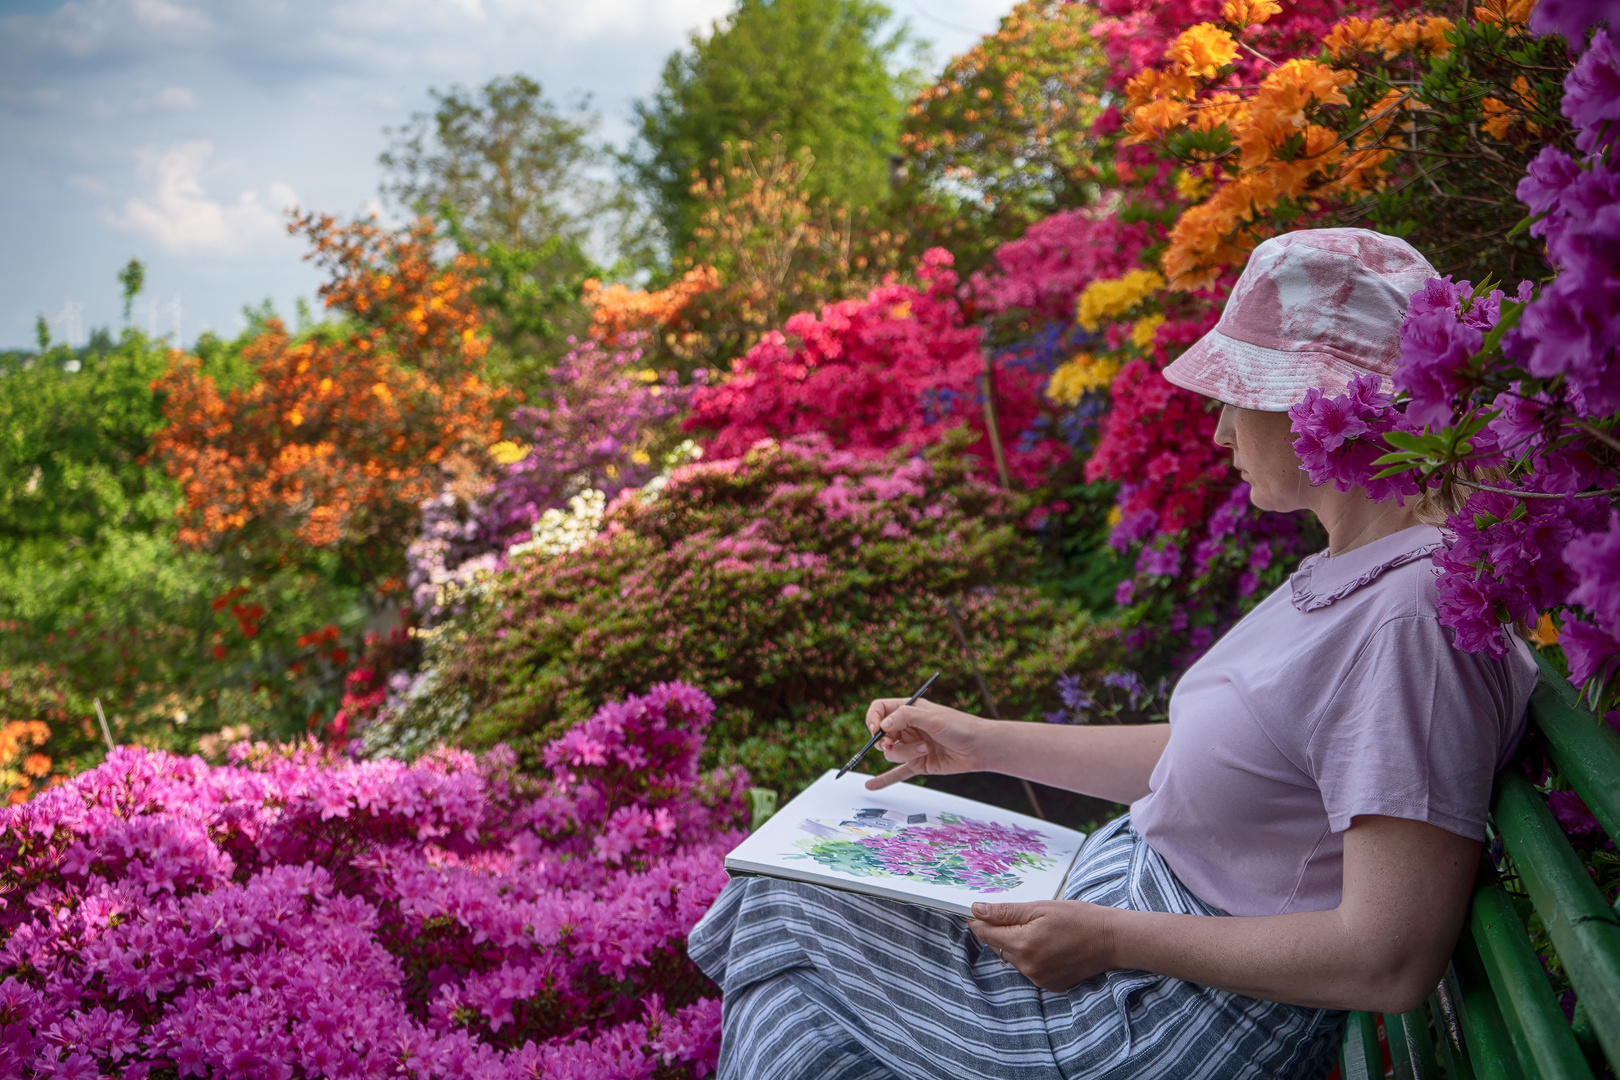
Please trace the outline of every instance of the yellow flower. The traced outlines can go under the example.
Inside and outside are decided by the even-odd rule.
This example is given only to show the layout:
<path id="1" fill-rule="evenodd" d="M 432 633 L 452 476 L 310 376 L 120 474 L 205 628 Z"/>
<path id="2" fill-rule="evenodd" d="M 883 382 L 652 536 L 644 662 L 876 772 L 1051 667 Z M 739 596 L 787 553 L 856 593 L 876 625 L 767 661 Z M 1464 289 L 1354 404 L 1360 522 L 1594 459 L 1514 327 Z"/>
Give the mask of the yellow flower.
<path id="1" fill-rule="evenodd" d="M 1088 392 L 1105 389 L 1110 385 L 1120 366 L 1117 361 L 1106 358 L 1095 358 L 1082 352 L 1054 371 L 1046 389 L 1046 396 L 1055 403 L 1066 406 L 1074 406 Z"/>
<path id="2" fill-rule="evenodd" d="M 1122 519 L 1122 510 L 1116 505 L 1109 509 L 1106 519 L 1107 523 L 1110 528 L 1116 527 Z"/>
<path id="3" fill-rule="evenodd" d="M 650 455 L 646 450 L 639 448 L 631 452 L 630 459 L 633 464 L 640 466 L 644 466 L 650 464 L 651 460 Z"/>
<path id="4" fill-rule="evenodd" d="M 492 445 L 489 450 L 491 458 L 501 465 L 511 465 L 526 458 L 530 452 L 530 447 L 522 446 L 510 440 L 502 440 Z"/>
<path id="5" fill-rule="evenodd" d="M 1185 200 L 1197 202 L 1211 193 L 1213 186 L 1207 178 L 1197 173 L 1185 170 L 1177 170 L 1174 179 L 1174 187 Z"/>
<path id="6" fill-rule="evenodd" d="M 658 381 L 659 375 L 657 371 L 650 368 L 636 371 L 636 377 L 641 381 L 645 383 L 653 383 Z"/>
<path id="7" fill-rule="evenodd" d="M 1560 632 L 1549 611 L 1541 614 L 1537 624 L 1529 638 L 1532 643 L 1543 647 L 1557 644 L 1560 636 Z"/>
<path id="8" fill-rule="evenodd" d="M 1281 5 L 1273 0 L 1226 0 L 1222 10 L 1222 17 L 1228 22 L 1240 28 L 1264 23 L 1272 16 L 1281 12 Z"/>
<path id="9" fill-rule="evenodd" d="M 1167 48 L 1164 57 L 1187 75 L 1196 78 L 1210 78 L 1235 58 L 1238 48 L 1230 34 L 1211 23 L 1200 23 L 1183 32 Z"/>
<path id="10" fill-rule="evenodd" d="M 1133 270 L 1118 279 L 1104 279 L 1092 282 L 1082 293 L 1077 304 L 1077 319 L 1086 330 L 1095 331 L 1104 319 L 1112 319 L 1125 314 L 1138 303 L 1165 285 L 1165 279 L 1153 270 Z"/>
<path id="11" fill-rule="evenodd" d="M 1155 313 L 1146 316 L 1136 322 L 1131 331 L 1130 340 L 1137 348 L 1145 350 L 1151 347 L 1155 339 L 1157 329 L 1165 320 L 1165 315 Z"/>

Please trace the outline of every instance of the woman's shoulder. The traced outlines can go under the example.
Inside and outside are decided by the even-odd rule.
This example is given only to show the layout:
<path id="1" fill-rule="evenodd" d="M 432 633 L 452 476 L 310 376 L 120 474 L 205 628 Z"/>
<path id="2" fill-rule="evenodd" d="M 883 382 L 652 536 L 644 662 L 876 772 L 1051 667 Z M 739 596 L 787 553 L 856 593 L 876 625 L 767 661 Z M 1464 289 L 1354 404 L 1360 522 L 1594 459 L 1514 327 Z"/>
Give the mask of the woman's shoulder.
<path id="1" fill-rule="evenodd" d="M 1434 614 L 1435 592 L 1431 556 L 1445 544 L 1444 535 L 1435 526 L 1418 525 L 1333 557 L 1325 551 L 1305 558 L 1286 584 L 1293 608 L 1303 614 L 1325 611 L 1355 597 L 1355 602 L 1337 614 L 1344 615 L 1350 607 L 1390 607 L 1390 615 Z"/>

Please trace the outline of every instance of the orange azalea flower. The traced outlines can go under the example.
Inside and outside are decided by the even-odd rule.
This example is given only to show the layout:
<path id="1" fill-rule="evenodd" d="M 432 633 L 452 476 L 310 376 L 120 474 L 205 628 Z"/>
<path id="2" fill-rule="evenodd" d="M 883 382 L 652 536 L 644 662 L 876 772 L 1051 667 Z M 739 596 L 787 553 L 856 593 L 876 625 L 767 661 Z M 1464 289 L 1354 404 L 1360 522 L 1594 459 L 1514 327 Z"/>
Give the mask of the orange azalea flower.
<path id="1" fill-rule="evenodd" d="M 1131 106 L 1140 106 L 1158 98 L 1186 99 L 1193 96 L 1195 89 L 1192 79 L 1180 70 L 1161 71 L 1153 68 L 1145 68 L 1129 80 L 1126 87 L 1127 103 Z"/>
<path id="2" fill-rule="evenodd" d="M 1272 16 L 1281 12 L 1281 5 L 1273 0 L 1226 0 L 1222 10 L 1222 16 L 1228 22 L 1240 28 L 1264 23 Z"/>
<path id="3" fill-rule="evenodd" d="M 1427 16 L 1403 21 L 1392 25 L 1380 45 L 1387 60 L 1406 53 L 1426 52 L 1436 57 L 1444 57 L 1449 53 L 1451 46 L 1444 35 L 1455 27 L 1449 19 L 1438 16 Z"/>
<path id="4" fill-rule="evenodd" d="M 1238 48 L 1230 34 L 1211 23 L 1200 23 L 1182 32 L 1166 50 L 1164 57 L 1186 75 L 1195 78 L 1210 78 L 1237 56 Z"/>
<path id="5" fill-rule="evenodd" d="M 1188 115 L 1191 109 L 1185 102 L 1163 99 L 1157 99 L 1131 110 L 1130 118 L 1125 127 L 1127 137 L 1123 141 L 1123 145 L 1132 145 L 1149 141 L 1180 125 Z"/>
<path id="6" fill-rule="evenodd" d="M 1189 126 L 1197 130 L 1211 130 L 1225 123 L 1229 131 L 1236 132 L 1248 121 L 1249 111 L 1247 104 L 1240 95 L 1229 92 L 1220 92 L 1197 104 L 1191 117 Z"/>
<path id="7" fill-rule="evenodd" d="M 1523 123 L 1530 134 L 1539 133 L 1539 126 L 1526 120 L 1522 109 L 1493 97 L 1487 97 L 1481 102 L 1486 118 L 1482 126 L 1494 138 L 1505 139 L 1510 129 L 1518 124 Z M 1526 108 L 1535 108 L 1539 100 L 1524 76 L 1518 76 L 1512 84 L 1512 90 L 1520 104 Z"/>
<path id="8" fill-rule="evenodd" d="M 1390 25 L 1385 19 L 1377 18 L 1367 20 L 1351 16 L 1332 27 L 1323 41 L 1324 47 L 1332 54 L 1344 60 L 1359 53 L 1375 51 L 1381 48 L 1390 31 Z"/>
<path id="9" fill-rule="evenodd" d="M 1474 15 L 1482 23 L 1502 25 L 1509 33 L 1520 33 L 1535 6 L 1536 0 L 1475 0 Z"/>

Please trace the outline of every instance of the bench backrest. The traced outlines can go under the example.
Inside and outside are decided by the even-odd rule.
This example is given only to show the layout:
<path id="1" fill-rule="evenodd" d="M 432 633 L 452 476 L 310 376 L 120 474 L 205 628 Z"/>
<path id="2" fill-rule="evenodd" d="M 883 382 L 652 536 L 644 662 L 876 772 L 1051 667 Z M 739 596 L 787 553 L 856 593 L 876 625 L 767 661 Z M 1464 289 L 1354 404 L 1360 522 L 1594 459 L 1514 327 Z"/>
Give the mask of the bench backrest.
<path id="1" fill-rule="evenodd" d="M 1447 976 L 1425 1007 L 1400 1016 L 1351 1013 L 1340 1062 L 1343 1080 L 1386 1076 L 1386 1052 L 1393 1075 L 1404 1080 L 1438 1077 L 1441 1063 L 1449 1080 L 1593 1080 L 1607 1068 L 1620 1075 L 1620 916 L 1601 894 L 1538 790 L 1519 768 L 1510 767 L 1498 775 L 1491 808 L 1494 866 L 1483 866 L 1465 926 Z M 1530 725 L 1549 756 L 1610 838 L 1620 838 L 1620 735 L 1578 703 L 1571 685 L 1538 656 L 1543 673 L 1530 705 Z M 1567 1018 L 1531 942 L 1526 921 L 1533 910 L 1545 929 L 1577 998 L 1573 1019 Z"/>

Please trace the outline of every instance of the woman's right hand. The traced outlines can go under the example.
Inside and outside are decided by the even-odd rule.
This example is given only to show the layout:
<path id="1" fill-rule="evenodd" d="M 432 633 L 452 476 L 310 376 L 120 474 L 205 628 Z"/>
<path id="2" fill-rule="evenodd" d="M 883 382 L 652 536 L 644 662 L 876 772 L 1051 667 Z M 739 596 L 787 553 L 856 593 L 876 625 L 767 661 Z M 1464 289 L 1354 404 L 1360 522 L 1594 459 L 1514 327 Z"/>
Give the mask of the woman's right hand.
<path id="1" fill-rule="evenodd" d="M 923 699 L 908 707 L 902 697 L 874 700 L 868 711 L 866 723 L 869 732 L 883 731 L 885 735 L 877 744 L 887 760 L 898 766 L 866 781 L 867 790 L 878 790 L 921 774 L 942 774 L 979 771 L 985 768 L 982 750 L 994 722 Z"/>

